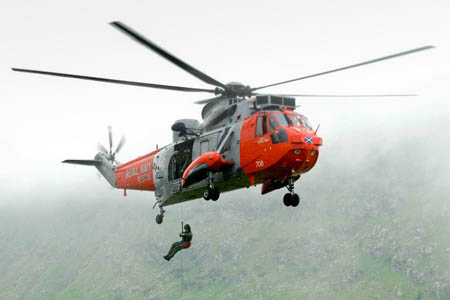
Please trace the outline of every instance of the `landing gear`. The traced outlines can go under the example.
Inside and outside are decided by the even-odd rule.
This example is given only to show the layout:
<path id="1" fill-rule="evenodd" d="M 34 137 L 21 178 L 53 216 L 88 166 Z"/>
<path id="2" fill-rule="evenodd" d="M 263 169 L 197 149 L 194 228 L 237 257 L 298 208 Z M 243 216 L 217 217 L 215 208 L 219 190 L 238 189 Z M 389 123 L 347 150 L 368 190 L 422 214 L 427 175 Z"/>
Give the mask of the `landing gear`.
<path id="1" fill-rule="evenodd" d="M 219 199 L 220 195 L 220 190 L 216 187 L 212 186 L 214 187 L 207 186 L 209 187 L 206 187 L 203 193 L 203 198 L 208 201 L 211 200 L 216 201 Z"/>
<path id="2" fill-rule="evenodd" d="M 160 208 L 160 215 L 159 213 L 156 217 L 156 222 L 157 224 L 161 224 L 163 222 L 164 214 L 165 210 L 161 207 Z"/>
<path id="3" fill-rule="evenodd" d="M 298 206 L 300 202 L 300 198 L 298 194 L 294 193 L 292 197 L 292 199 L 291 206 L 296 207 Z"/>
<path id="4" fill-rule="evenodd" d="M 156 216 L 156 222 L 157 224 L 161 224 L 163 221 L 163 215 L 159 214 Z"/>
<path id="5" fill-rule="evenodd" d="M 300 202 L 300 198 L 298 194 L 289 192 L 291 193 L 286 193 L 283 198 L 283 202 L 285 206 L 289 206 L 296 207 L 298 206 Z"/>
<path id="6" fill-rule="evenodd" d="M 220 195 L 220 190 L 216 187 L 214 187 L 212 191 L 211 198 L 211 200 L 216 201 L 219 199 Z"/>
<path id="7" fill-rule="evenodd" d="M 209 200 L 217 201 L 219 199 L 220 195 L 220 190 L 216 187 L 214 186 L 212 172 L 209 172 L 208 177 L 208 185 L 205 189 L 203 193 L 203 198 L 208 201 Z"/>
<path id="8" fill-rule="evenodd" d="M 285 206 L 289 206 L 296 207 L 298 206 L 300 202 L 300 198 L 299 195 L 294 192 L 294 180 L 293 178 L 289 178 L 288 180 L 289 182 L 287 186 L 287 188 L 289 191 L 289 193 L 286 193 L 283 198 L 283 202 Z"/>
<path id="9" fill-rule="evenodd" d="M 291 193 L 286 193 L 283 198 L 283 202 L 285 206 L 291 206 L 292 198 L 292 197 Z"/>
<path id="10" fill-rule="evenodd" d="M 212 190 L 209 186 L 207 187 L 206 187 L 203 193 L 203 198 L 208 201 L 211 199 L 212 191 Z"/>

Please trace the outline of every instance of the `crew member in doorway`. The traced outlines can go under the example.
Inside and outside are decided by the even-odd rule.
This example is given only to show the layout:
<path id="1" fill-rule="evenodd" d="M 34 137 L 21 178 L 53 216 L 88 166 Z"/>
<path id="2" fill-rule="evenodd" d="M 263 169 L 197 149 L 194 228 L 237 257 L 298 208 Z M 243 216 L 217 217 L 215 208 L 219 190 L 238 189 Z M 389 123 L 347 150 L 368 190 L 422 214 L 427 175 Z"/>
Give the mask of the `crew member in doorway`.
<path id="1" fill-rule="evenodd" d="M 180 177 L 178 176 L 178 171 L 177 164 L 178 164 L 177 159 L 177 153 L 174 153 L 171 160 L 171 165 L 169 167 L 171 178 L 168 179 L 170 180 L 174 180 Z"/>
<path id="2" fill-rule="evenodd" d="M 182 239 L 181 241 L 173 243 L 167 255 L 162 257 L 168 261 L 180 250 L 189 248 L 191 244 L 191 242 L 193 235 L 189 224 L 185 224 L 184 227 L 184 231 L 179 235 Z"/>

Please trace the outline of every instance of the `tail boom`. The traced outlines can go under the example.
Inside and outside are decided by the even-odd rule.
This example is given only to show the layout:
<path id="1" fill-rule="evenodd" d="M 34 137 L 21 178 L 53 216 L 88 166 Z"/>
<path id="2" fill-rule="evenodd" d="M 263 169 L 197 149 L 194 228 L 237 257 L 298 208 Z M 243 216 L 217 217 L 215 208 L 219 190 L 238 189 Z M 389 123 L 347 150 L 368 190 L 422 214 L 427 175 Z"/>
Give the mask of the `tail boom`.
<path id="1" fill-rule="evenodd" d="M 115 188 L 117 187 L 115 174 L 116 174 L 115 170 L 115 166 L 109 161 L 100 153 L 99 153 L 95 156 L 94 160 L 81 160 L 71 159 L 65 160 L 61 163 L 75 164 L 80 165 L 91 166 L 95 166 L 102 175 L 108 182 L 111 186 Z"/>

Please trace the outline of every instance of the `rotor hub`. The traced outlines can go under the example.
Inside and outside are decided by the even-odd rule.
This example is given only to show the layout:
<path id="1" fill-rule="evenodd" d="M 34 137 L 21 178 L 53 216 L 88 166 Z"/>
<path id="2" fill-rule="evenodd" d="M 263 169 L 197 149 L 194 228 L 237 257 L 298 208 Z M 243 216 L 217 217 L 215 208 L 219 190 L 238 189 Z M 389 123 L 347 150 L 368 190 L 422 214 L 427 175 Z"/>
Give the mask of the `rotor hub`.
<path id="1" fill-rule="evenodd" d="M 220 94 L 221 95 L 228 97 L 249 97 L 253 94 L 252 93 L 250 86 L 246 86 L 241 83 L 237 82 L 231 82 L 227 84 L 226 85 L 226 89 L 221 89 L 218 87 L 216 87 L 216 95 Z"/>

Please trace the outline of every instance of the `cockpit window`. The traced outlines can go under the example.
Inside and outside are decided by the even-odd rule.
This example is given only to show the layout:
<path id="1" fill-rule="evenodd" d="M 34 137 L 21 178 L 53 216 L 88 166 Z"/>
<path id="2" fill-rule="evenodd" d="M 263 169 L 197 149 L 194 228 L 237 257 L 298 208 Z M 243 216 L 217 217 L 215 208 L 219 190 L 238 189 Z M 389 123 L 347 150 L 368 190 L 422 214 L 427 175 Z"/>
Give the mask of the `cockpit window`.
<path id="1" fill-rule="evenodd" d="M 294 126 L 299 127 L 301 127 L 299 120 L 295 117 L 295 115 L 290 114 L 288 115 L 291 121 L 294 125 Z"/>
<path id="2" fill-rule="evenodd" d="M 281 143 L 285 143 L 288 142 L 288 136 L 285 128 L 281 128 L 278 130 L 274 131 L 271 135 L 271 139 L 273 144 Z"/>
<path id="3" fill-rule="evenodd" d="M 263 116 L 259 116 L 257 120 L 256 135 L 256 137 L 259 137 L 267 133 L 266 117 L 265 115 Z"/>
<path id="4" fill-rule="evenodd" d="M 278 112 L 276 113 L 272 113 L 268 115 L 269 117 L 269 127 L 270 131 L 272 131 L 280 127 L 295 126 L 301 127 L 300 124 L 299 120 L 293 115 L 286 114 L 284 113 Z"/>
<path id="5" fill-rule="evenodd" d="M 292 124 L 285 114 L 281 113 L 277 113 L 273 114 L 275 115 L 281 126 L 288 126 L 292 125 Z"/>
<path id="6" fill-rule="evenodd" d="M 312 128 L 311 124 L 310 124 L 308 119 L 304 116 L 302 115 L 300 115 L 298 116 L 300 120 L 304 126 L 310 129 L 312 129 Z"/>
<path id="7" fill-rule="evenodd" d="M 279 125 L 274 115 L 275 114 L 271 114 L 270 113 L 269 118 L 270 131 L 272 131 L 277 128 L 279 127 Z"/>

